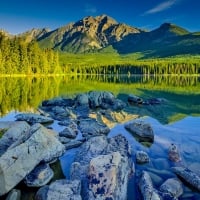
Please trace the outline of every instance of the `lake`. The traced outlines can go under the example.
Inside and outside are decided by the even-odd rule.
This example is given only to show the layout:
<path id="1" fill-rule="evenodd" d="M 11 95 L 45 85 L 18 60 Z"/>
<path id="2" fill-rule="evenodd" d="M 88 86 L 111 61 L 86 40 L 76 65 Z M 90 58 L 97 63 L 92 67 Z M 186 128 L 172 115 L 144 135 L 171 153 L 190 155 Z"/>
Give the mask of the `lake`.
<path id="1" fill-rule="evenodd" d="M 134 150 L 144 150 L 151 156 L 151 162 L 147 165 L 136 165 L 136 175 L 138 170 L 144 169 L 149 171 L 153 175 L 156 188 L 159 183 L 158 176 L 163 180 L 174 175 L 170 171 L 171 163 L 167 161 L 167 150 L 170 144 L 174 143 L 179 147 L 182 158 L 182 163 L 197 172 L 200 172 L 200 110 L 200 77 L 196 76 L 126 76 L 128 75 L 121 76 L 75 75 L 73 76 L 43 77 L 15 77 L 0 78 L 0 112 L 1 120 L 14 120 L 15 113 L 22 112 L 35 112 L 42 101 L 59 96 L 75 97 L 79 93 L 87 92 L 93 90 L 104 90 L 113 92 L 116 97 L 126 101 L 129 94 L 133 94 L 139 96 L 144 99 L 153 98 L 162 98 L 164 103 L 160 105 L 151 105 L 147 106 L 141 105 L 130 105 L 128 112 L 138 114 L 146 121 L 152 125 L 155 135 L 155 141 L 150 147 L 146 146 L 137 141 L 137 139 L 125 130 L 123 124 L 116 125 L 109 134 L 109 137 L 121 133 L 126 136 Z M 64 174 L 67 178 L 69 172 L 66 168 L 73 160 L 74 150 L 67 153 L 60 159 Z M 181 200 L 200 199 L 200 194 L 186 185 Z M 136 199 L 133 194 L 135 191 L 135 178 L 130 179 L 128 200 Z M 52 127 L 59 131 L 63 128 L 54 124 Z"/>

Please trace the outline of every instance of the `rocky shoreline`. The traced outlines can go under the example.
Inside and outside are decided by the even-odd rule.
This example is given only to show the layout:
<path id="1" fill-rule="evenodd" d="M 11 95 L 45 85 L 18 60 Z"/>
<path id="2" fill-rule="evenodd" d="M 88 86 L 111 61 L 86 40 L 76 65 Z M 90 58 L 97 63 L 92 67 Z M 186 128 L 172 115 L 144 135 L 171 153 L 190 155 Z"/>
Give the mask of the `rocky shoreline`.
<path id="1" fill-rule="evenodd" d="M 152 126 L 140 119 L 138 115 L 127 112 L 129 104 L 149 106 L 161 104 L 165 102 L 163 99 L 143 99 L 133 95 L 129 95 L 127 101 L 123 101 L 115 97 L 112 93 L 104 91 L 92 91 L 87 93 L 77 95 L 74 99 L 62 98 L 61 97 L 43 101 L 39 109 L 37 114 L 29 113 L 22 113 L 16 116 L 16 122 L 0 122 L 0 130 L 4 133 L 0 140 L 0 196 L 9 200 L 19 200 L 21 191 L 15 188 L 22 181 L 27 187 L 34 188 L 38 188 L 34 199 L 39 200 L 66 200 L 91 200 L 95 199 L 102 200 L 127 200 L 127 190 L 130 177 L 136 177 L 136 193 L 137 198 L 150 199 L 179 199 L 184 192 L 184 186 L 185 182 L 192 186 L 196 191 L 200 191 L 200 177 L 198 174 L 184 166 L 181 159 L 181 154 L 178 148 L 174 143 L 170 145 L 168 151 L 168 160 L 172 163 L 171 176 L 155 186 L 152 177 L 152 172 L 142 167 L 151 162 L 148 152 L 132 149 L 127 139 L 123 134 L 119 134 L 113 137 L 106 137 L 116 124 L 122 123 L 125 129 L 130 132 L 133 136 L 139 138 L 139 142 L 144 142 L 150 145 L 154 142 L 155 135 Z M 52 181 L 54 173 L 49 164 L 55 161 L 69 150 L 75 148 L 79 148 L 70 167 L 70 176 L 69 180 L 63 179 Z M 55 122 L 64 127 L 62 131 L 58 132 L 52 130 L 48 124 Z"/>

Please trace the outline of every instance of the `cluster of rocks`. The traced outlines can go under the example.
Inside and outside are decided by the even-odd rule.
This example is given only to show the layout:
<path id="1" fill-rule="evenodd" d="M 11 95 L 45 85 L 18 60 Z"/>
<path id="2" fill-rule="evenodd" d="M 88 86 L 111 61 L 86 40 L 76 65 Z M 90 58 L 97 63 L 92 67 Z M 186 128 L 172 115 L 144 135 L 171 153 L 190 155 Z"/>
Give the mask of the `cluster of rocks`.
<path id="1" fill-rule="evenodd" d="M 3 136 L 0 140 L 0 196 L 9 193 L 6 199 L 20 199 L 20 190 L 13 189 L 21 180 L 29 187 L 39 187 L 35 197 L 36 200 L 63 200 L 67 199 L 80 200 L 94 199 L 115 200 L 123 200 L 127 199 L 127 190 L 129 178 L 135 171 L 135 165 L 144 165 L 150 163 L 151 159 L 146 152 L 140 150 L 132 152 L 129 143 L 125 137 L 120 134 L 114 137 L 108 138 L 107 135 L 115 124 L 130 121 L 124 124 L 126 130 L 140 138 L 140 141 L 147 141 L 153 143 L 154 139 L 153 127 L 141 120 L 129 121 L 138 118 L 138 116 L 126 113 L 123 109 L 128 105 L 120 100 L 115 98 L 113 94 L 109 92 L 101 92 L 94 91 L 77 95 L 74 99 L 60 98 L 43 101 L 38 114 L 23 113 L 16 116 L 17 122 L 0 122 L 0 128 L 6 130 Z M 141 170 L 137 184 L 143 199 L 178 199 L 183 192 L 183 187 L 179 179 L 173 178 L 169 178 L 156 189 L 154 186 L 148 171 Z M 54 173 L 49 164 L 59 157 L 67 150 L 76 147 L 80 147 L 71 166 L 69 180 L 63 179 L 51 182 Z M 200 191 L 200 177 L 192 171 L 186 168 L 174 165 L 173 172 Z M 172 144 L 169 148 L 168 157 L 171 162 L 178 163 L 182 160 L 176 144 Z M 52 123 L 55 119 L 59 125 L 64 126 L 64 129 L 58 133 L 46 127 L 42 124 Z M 128 101 L 135 101 L 144 103 L 143 99 L 138 99 L 133 95 Z M 133 153 L 135 153 L 136 163 L 133 162 Z"/>
<path id="2" fill-rule="evenodd" d="M 152 175 L 151 171 L 147 171 L 143 170 L 139 172 L 138 182 L 139 188 L 140 191 L 143 199 L 148 199 L 165 200 L 178 200 L 184 192 L 184 188 L 182 182 L 186 183 L 194 189 L 200 192 L 200 175 L 191 170 L 186 167 L 185 168 L 182 162 L 181 164 L 181 157 L 178 148 L 175 144 L 171 144 L 169 147 L 168 152 L 168 159 L 176 166 L 171 168 L 172 173 L 175 173 L 168 176 L 173 176 L 166 179 L 159 187 L 157 184 L 157 190 L 154 186 L 153 184 L 152 177 L 155 175 Z M 150 159 L 147 153 L 143 151 L 136 151 L 136 164 L 145 164 L 150 162 Z M 175 178 L 174 175 L 178 175 Z M 159 176 L 155 178 L 159 179 Z"/>

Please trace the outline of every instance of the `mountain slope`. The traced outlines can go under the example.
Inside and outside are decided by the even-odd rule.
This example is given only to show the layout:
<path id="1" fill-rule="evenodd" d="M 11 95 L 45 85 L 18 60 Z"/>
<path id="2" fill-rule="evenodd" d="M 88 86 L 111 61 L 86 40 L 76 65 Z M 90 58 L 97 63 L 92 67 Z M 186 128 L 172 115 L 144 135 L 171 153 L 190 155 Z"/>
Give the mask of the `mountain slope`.
<path id="1" fill-rule="evenodd" d="M 119 53 L 124 54 L 136 52 L 142 52 L 148 57 L 156 56 L 157 57 L 161 57 L 177 55 L 186 54 L 200 54 L 200 35 L 196 33 L 196 34 L 191 33 L 185 29 L 182 28 L 173 24 L 167 23 L 163 24 L 159 27 L 159 28 L 152 31 L 139 34 L 134 34 L 136 35 L 131 34 L 124 38 L 123 41 L 114 44 L 114 48 L 118 50 Z"/>
<path id="2" fill-rule="evenodd" d="M 32 28 L 34 29 L 32 29 L 29 31 L 27 31 L 21 34 L 18 34 L 17 37 L 20 37 L 26 41 L 24 42 L 29 42 L 33 40 L 36 40 L 40 38 L 50 32 L 50 30 L 46 28 L 40 29 Z"/>
<path id="3" fill-rule="evenodd" d="M 50 33 L 47 33 L 46 38 L 45 36 L 38 39 L 41 47 L 46 48 L 46 47 L 74 53 L 81 52 L 87 52 L 96 50 L 101 49 L 110 45 L 114 43 L 122 40 L 123 38 L 131 33 L 133 34 L 142 32 L 141 30 L 124 24 L 120 24 L 110 17 L 106 15 L 100 15 L 102 16 L 93 17 L 89 16 L 75 23 L 72 23 L 66 26 L 59 28 L 55 30 Z"/>

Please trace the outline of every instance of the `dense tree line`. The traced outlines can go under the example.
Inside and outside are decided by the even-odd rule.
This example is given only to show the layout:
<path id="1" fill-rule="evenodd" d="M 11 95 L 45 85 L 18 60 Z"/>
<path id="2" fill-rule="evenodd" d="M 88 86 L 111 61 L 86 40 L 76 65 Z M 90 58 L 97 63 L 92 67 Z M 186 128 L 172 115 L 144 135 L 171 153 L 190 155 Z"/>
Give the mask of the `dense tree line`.
<path id="1" fill-rule="evenodd" d="M 122 64 L 108 65 L 90 65 L 92 66 L 84 65 L 73 65 L 63 68 L 64 73 L 69 73 L 69 74 L 73 73 L 78 74 L 107 74 L 111 75 L 126 74 L 132 75 L 141 74 L 157 75 L 170 74 L 180 74 L 184 75 L 191 74 L 200 74 L 200 64 L 197 62 L 188 62 L 186 63 L 182 62 L 178 62 L 162 61 L 158 62 L 156 60 L 152 61 L 144 62 L 139 61 L 135 61 L 135 63 L 126 64 L 126 63 Z"/>
<path id="2" fill-rule="evenodd" d="M 56 73 L 60 73 L 59 64 L 59 54 L 50 49 L 46 49 L 44 50 L 40 49 L 37 43 L 38 42 L 33 41 L 29 43 L 24 42 L 22 39 L 17 37 L 11 38 L 6 37 L 3 33 L 0 33 L 0 74 L 43 74 Z"/>

